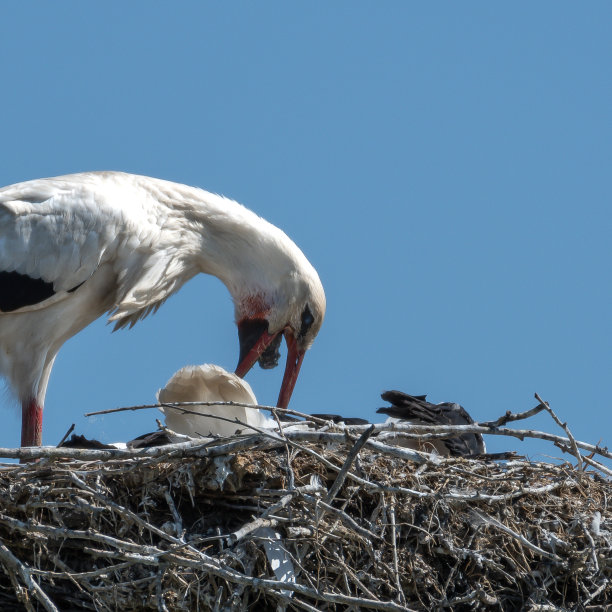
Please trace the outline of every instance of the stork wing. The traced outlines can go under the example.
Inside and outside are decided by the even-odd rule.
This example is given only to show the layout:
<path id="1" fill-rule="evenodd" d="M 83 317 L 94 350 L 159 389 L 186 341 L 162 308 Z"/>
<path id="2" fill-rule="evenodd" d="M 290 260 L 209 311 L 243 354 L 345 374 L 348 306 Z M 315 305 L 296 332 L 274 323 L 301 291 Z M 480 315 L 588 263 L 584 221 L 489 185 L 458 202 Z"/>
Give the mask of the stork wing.
<path id="1" fill-rule="evenodd" d="M 38 309 L 65 298 L 93 275 L 101 264 L 111 264 L 115 273 L 113 317 L 117 327 L 131 325 L 156 308 L 193 274 L 185 274 L 183 259 L 177 255 L 176 245 L 161 244 L 159 237 L 160 229 L 144 192 L 131 183 L 129 175 L 118 173 L 85 173 L 25 182 L 0 189 L 0 313 Z"/>
<path id="2" fill-rule="evenodd" d="M 10 311 L 35 308 L 51 299 L 58 299 L 75 289 L 92 275 L 98 266 L 110 241 L 113 228 L 104 225 L 104 221 L 95 209 L 93 198 L 89 207 L 82 202 L 75 205 L 76 193 L 53 189 L 42 179 L 0 189 L 0 266 L 3 301 L 10 303 Z"/>

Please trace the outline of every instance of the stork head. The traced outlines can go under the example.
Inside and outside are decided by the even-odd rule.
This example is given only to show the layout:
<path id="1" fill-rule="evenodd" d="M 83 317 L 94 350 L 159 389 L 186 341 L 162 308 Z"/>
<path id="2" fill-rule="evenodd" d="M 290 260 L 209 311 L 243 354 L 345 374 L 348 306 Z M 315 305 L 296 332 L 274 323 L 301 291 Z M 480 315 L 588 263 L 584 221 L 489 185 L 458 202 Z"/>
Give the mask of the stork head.
<path id="1" fill-rule="evenodd" d="M 325 294 L 317 272 L 294 242 L 282 231 L 236 202 L 197 189 L 191 194 L 192 200 L 178 224 L 189 223 L 189 229 L 195 229 L 196 261 L 194 269 L 217 276 L 227 287 L 233 299 L 240 346 L 239 360 L 235 373 L 243 378 L 257 361 L 264 368 L 276 367 L 280 356 L 279 349 L 283 337 L 287 344 L 287 360 L 277 405 L 284 408 L 289 403 L 305 353 L 311 346 L 322 324 L 326 307 Z"/>
<path id="2" fill-rule="evenodd" d="M 246 294 L 236 301 L 236 317 L 240 346 L 240 354 L 236 374 L 242 377 L 258 362 L 263 369 L 277 367 L 280 356 L 279 349 L 283 336 L 287 345 L 287 358 L 277 406 L 284 408 L 288 406 L 306 350 L 310 348 L 322 324 L 326 305 L 324 292 L 316 271 L 309 265 L 301 269 L 295 270 L 283 277 L 275 288 L 257 288 Z"/>

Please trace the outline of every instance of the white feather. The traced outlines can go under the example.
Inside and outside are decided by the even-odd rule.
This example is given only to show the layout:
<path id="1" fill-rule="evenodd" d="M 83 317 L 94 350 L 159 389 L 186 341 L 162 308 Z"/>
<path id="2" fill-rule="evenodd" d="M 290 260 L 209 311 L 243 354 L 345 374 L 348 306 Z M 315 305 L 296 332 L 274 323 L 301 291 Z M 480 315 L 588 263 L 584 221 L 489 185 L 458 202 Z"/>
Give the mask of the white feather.
<path id="1" fill-rule="evenodd" d="M 33 400 L 42 407 L 54 356 L 65 341 L 106 312 L 117 328 L 132 324 L 152 312 L 194 275 L 201 272 L 216 275 L 228 288 L 234 301 L 236 319 L 249 315 L 254 295 L 265 303 L 270 333 L 277 333 L 288 326 L 298 332 L 303 309 L 307 303 L 317 319 L 303 345 L 306 350 L 321 326 L 325 310 L 325 297 L 317 273 L 296 245 L 281 231 L 240 204 L 196 188 L 151 178 L 116 172 L 92 172 L 31 181 L 0 188 L 0 273 L 17 273 L 50 283 L 55 293 L 47 298 L 0 314 L 0 374 L 6 378 L 24 405 Z"/>
<path id="2" fill-rule="evenodd" d="M 158 391 L 157 398 L 160 403 L 169 404 L 177 402 L 214 402 L 218 401 L 257 405 L 257 400 L 250 386 L 246 381 L 216 365 L 204 364 L 197 366 L 186 366 L 175 373 L 163 389 Z M 231 436 L 237 433 L 250 433 L 254 431 L 244 424 L 262 428 L 270 428 L 275 426 L 275 422 L 258 409 L 239 406 L 216 406 L 194 405 L 184 407 L 188 414 L 177 408 L 165 407 L 160 408 L 166 418 L 166 426 L 174 432 L 188 435 L 192 437 L 206 436 Z M 236 418 L 241 423 L 235 423 Z"/>

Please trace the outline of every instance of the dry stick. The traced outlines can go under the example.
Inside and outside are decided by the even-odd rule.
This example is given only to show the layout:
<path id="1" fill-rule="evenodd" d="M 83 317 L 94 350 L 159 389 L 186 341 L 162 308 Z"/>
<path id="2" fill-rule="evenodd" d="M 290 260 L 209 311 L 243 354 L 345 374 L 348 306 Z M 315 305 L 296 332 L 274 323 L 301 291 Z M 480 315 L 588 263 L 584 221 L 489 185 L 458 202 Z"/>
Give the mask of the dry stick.
<path id="1" fill-rule="evenodd" d="M 520 438 L 533 437 L 555 442 L 559 437 L 544 433 L 530 430 L 515 430 L 507 429 L 495 431 L 499 426 L 511 421 L 526 419 L 538 413 L 543 410 L 547 410 L 553 414 L 548 405 L 536 394 L 536 398 L 541 404 L 529 410 L 519 413 L 513 413 L 509 411 L 495 421 L 482 422 L 473 426 L 409 426 L 408 432 L 413 431 L 417 437 L 422 437 L 430 431 L 448 432 L 454 435 L 458 433 L 482 433 L 494 435 L 508 435 Z M 151 404 L 118 408 L 88 413 L 83 416 L 90 416 L 120 412 L 165 407 L 178 409 L 188 414 L 193 412 L 180 408 L 190 406 L 236 406 L 254 408 L 271 412 L 279 411 L 304 418 L 320 424 L 327 424 L 325 420 L 297 411 L 269 406 L 234 402 L 175 402 L 177 403 Z M 560 426 L 565 429 L 572 445 L 599 454 L 608 458 L 612 458 L 612 453 L 608 453 L 606 449 L 576 441 L 567 428 L 566 424 L 562 424 L 555 416 L 553 416 Z M 357 425 L 350 428 L 358 431 L 369 426 Z M 395 425 L 392 429 L 399 431 L 404 431 L 401 425 Z M 384 431 L 384 426 L 377 426 L 375 432 Z M 230 419 L 225 419 L 231 422 L 236 422 Z M 436 439 L 433 435 L 431 439 Z"/>
<path id="2" fill-rule="evenodd" d="M 173 536 L 144 520 L 139 515 L 115 502 L 105 496 L 92 488 L 79 478 L 72 470 L 69 474 L 70 480 L 80 488 L 88 492 L 96 499 L 119 514 L 124 520 L 131 521 L 164 539 L 168 540 L 174 544 L 184 544 L 180 539 Z"/>
<path id="3" fill-rule="evenodd" d="M 545 409 L 544 403 L 540 401 L 540 404 L 529 410 L 518 413 L 513 413 L 508 410 L 505 414 L 494 421 L 481 422 L 480 425 L 493 428 L 502 426 L 509 422 L 530 418 Z"/>
<path id="4" fill-rule="evenodd" d="M 144 556 L 140 558 L 141 562 L 157 566 L 161 563 L 170 562 L 180 566 L 207 571 L 232 583 L 249 586 L 258 589 L 275 589 L 295 592 L 317 600 L 332 603 L 345 604 L 365 608 L 380 610 L 391 610 L 399 612 L 404 612 L 408 609 L 393 602 L 386 602 L 344 595 L 306 587 L 301 584 L 247 576 L 235 570 L 224 567 L 218 561 L 201 552 L 199 560 L 182 557 L 178 555 L 157 549 L 156 554 L 148 557 Z M 121 552 L 115 553 L 114 557 L 128 557 L 133 558 L 137 556 Z M 94 551 L 100 556 L 109 556 L 108 551 Z M 141 548 L 154 549 L 151 545 Z M 90 553 L 93 549 L 85 549 Z"/>
<path id="5" fill-rule="evenodd" d="M 255 437 L 251 437 L 214 447 L 208 447 L 200 442 L 184 443 L 149 449 L 143 456 L 153 456 L 165 458 L 179 456 L 185 452 L 194 450 L 186 456 L 194 457 L 225 455 L 242 450 L 253 450 Z M 321 432 L 287 432 L 287 438 L 293 446 L 315 457 L 328 468 L 336 472 L 341 469 L 312 449 L 294 442 L 292 438 L 303 439 L 310 441 L 345 441 L 345 434 L 326 434 L 323 438 Z M 448 494 L 443 496 L 448 499 L 471 501 L 476 500 L 498 501 L 504 499 L 512 499 L 528 492 L 538 493 L 560 487 L 565 483 L 557 483 L 538 489 L 520 491 L 504 495 L 485 495 L 477 493 L 468 495 Z M 349 472 L 347 476 L 352 480 L 370 490 L 401 493 L 420 498 L 432 497 L 434 494 L 401 487 L 384 486 L 359 477 Z M 81 451 L 81 458 L 108 458 L 108 454 L 121 453 L 122 457 L 127 451 L 118 451 L 45 448 L 50 456 L 65 456 L 62 454 L 56 455 L 56 451 Z M 282 444 L 281 439 L 269 433 L 264 433 L 264 438 L 275 438 L 266 445 L 262 440 L 257 448 L 273 448 Z M 40 456 L 48 456 L 40 453 L 41 448 L 24 449 L 33 452 Z M 557 437 L 567 443 L 568 439 Z M 10 449 L 18 453 L 21 449 Z M 139 457 L 138 452 L 130 456 Z M 375 442 L 369 439 L 368 443 Z"/>
<path id="6" fill-rule="evenodd" d="M 295 488 L 295 477 L 291 463 L 291 455 L 289 447 L 289 443 L 285 442 L 285 446 L 287 469 L 289 483 L 287 488 L 291 490 Z M 276 410 L 272 410 L 272 415 L 276 422 L 279 429 L 280 435 L 286 439 L 280 419 Z"/>
<path id="7" fill-rule="evenodd" d="M 53 579 L 64 579 L 68 577 L 74 580 L 77 579 L 81 579 L 99 577 L 106 577 L 107 575 L 125 568 L 135 565 L 135 561 L 127 561 L 99 569 L 86 572 L 63 571 L 61 572 L 31 568 L 30 573 Z"/>
<path id="8" fill-rule="evenodd" d="M 544 550 L 532 543 L 524 537 L 492 517 L 481 513 L 476 510 L 472 510 L 472 514 L 483 523 L 491 525 L 514 538 L 530 550 L 544 557 L 557 562 L 563 565 L 567 564 L 562 558 L 555 554 Z"/>
<path id="9" fill-rule="evenodd" d="M 477 424 L 471 425 L 437 426 L 393 424 L 389 425 L 375 425 L 375 433 L 389 431 L 393 431 L 405 433 L 406 437 L 424 440 L 442 439 L 466 433 L 478 433 L 492 435 L 515 437 L 520 439 L 529 438 L 543 439 L 555 443 L 570 443 L 568 438 L 534 430 L 519 430 L 506 428 L 494 429 Z M 313 431 L 295 431 L 286 433 L 290 439 L 314 442 L 340 440 L 342 434 Z M 610 459 L 612 459 L 612 453 L 605 448 L 583 442 L 575 441 L 578 447 Z M 371 445 L 374 441 L 370 440 L 367 445 Z"/>
<path id="10" fill-rule="evenodd" d="M 75 428 L 75 424 L 73 423 L 69 428 L 63 437 L 57 445 L 57 447 L 59 447 L 65 442 L 69 435 L 73 432 Z"/>
<path id="11" fill-rule="evenodd" d="M 600 586 L 591 594 L 589 596 L 586 600 L 582 602 L 582 606 L 585 610 L 587 605 L 588 604 L 600 594 L 606 587 L 609 581 L 609 579 L 605 578 Z"/>
<path id="12" fill-rule="evenodd" d="M 278 411 L 284 414 L 300 417 L 313 422 L 323 425 L 328 424 L 327 420 L 290 409 L 264 405 L 229 401 L 213 401 L 209 402 L 197 401 L 192 402 L 176 402 L 149 404 L 117 408 L 87 413 L 83 413 L 85 417 L 101 415 L 127 411 L 136 411 L 155 408 L 172 408 L 188 414 L 202 415 L 200 412 L 191 412 L 182 407 L 197 406 L 226 406 L 243 407 L 264 410 L 272 413 Z M 287 423 L 287 426 L 295 423 Z M 216 415 L 206 415 L 210 417 Z"/>
<path id="13" fill-rule="evenodd" d="M 83 581 L 83 584 L 78 581 L 72 576 L 73 572 L 71 568 L 60 558 L 57 553 L 51 556 L 51 557 L 55 566 L 59 568 L 65 572 L 64 578 L 67 577 L 70 582 L 75 585 L 78 591 L 83 592 L 91 592 L 93 589 L 92 585 L 86 580 Z M 102 604 L 106 609 L 110 610 L 109 606 Z"/>
<path id="14" fill-rule="evenodd" d="M 307 495 L 303 495 L 304 499 L 310 502 L 314 506 L 321 506 L 325 511 L 337 515 L 341 520 L 365 539 L 382 541 L 381 537 L 364 527 L 362 527 L 344 511 L 328 504 L 317 498 Z"/>
<path id="15" fill-rule="evenodd" d="M 164 497 L 167 504 L 172 514 L 174 521 L 174 526 L 176 535 L 181 539 L 183 534 L 183 528 L 182 519 L 177 510 L 169 490 L 165 488 L 164 493 Z"/>
<path id="16" fill-rule="evenodd" d="M 246 536 L 261 528 L 269 527 L 270 528 L 277 527 L 280 522 L 276 519 L 268 519 L 260 517 L 243 526 L 243 527 L 232 533 L 227 536 L 230 545 L 235 543 Z"/>
<path id="17" fill-rule="evenodd" d="M 569 429 L 566 422 L 562 423 L 555 413 L 550 407 L 548 403 L 543 401 L 537 393 L 535 393 L 535 397 L 544 407 L 549 413 L 554 420 L 565 432 L 568 437 L 572 449 L 572 453 L 576 458 L 578 462 L 578 468 L 581 473 L 584 470 L 582 458 L 577 446 L 576 441 Z"/>
<path id="18" fill-rule="evenodd" d="M 156 592 L 158 607 L 159 612 L 169 612 L 169 611 L 165 603 L 163 595 L 162 578 L 161 572 L 158 571 L 156 583 Z"/>
<path id="19" fill-rule="evenodd" d="M 276 503 L 270 506 L 264 511 L 260 517 L 244 525 L 239 529 L 225 536 L 220 536 L 227 539 L 229 546 L 235 543 L 250 533 L 261 527 L 270 527 L 277 526 L 279 521 L 275 519 L 268 520 L 270 522 L 265 522 L 271 514 L 285 507 L 295 496 L 317 492 L 320 488 L 315 485 L 306 485 L 296 488 L 290 491 L 286 494 Z M 197 539 L 201 541 L 212 538 Z M 193 540 L 191 544 L 196 543 Z M 216 536 L 214 539 L 218 539 Z"/>
<path id="20" fill-rule="evenodd" d="M 587 456 L 582 456 L 582 460 L 593 467 L 594 467 L 612 478 L 612 470 L 608 468 L 601 463 Z M 565 447 L 560 446 L 561 449 L 567 452 L 570 450 Z"/>
<path id="21" fill-rule="evenodd" d="M 113 560 L 114 561 L 120 560 L 129 561 L 133 564 L 137 563 L 145 565 L 158 565 L 159 561 L 158 557 L 165 553 L 163 551 L 158 551 L 157 554 L 141 554 L 125 552 L 118 550 L 107 550 L 97 549 L 90 546 L 83 546 L 83 552 L 95 557 L 99 557 Z"/>
<path id="22" fill-rule="evenodd" d="M 389 445 L 382 442 L 377 438 L 376 440 L 370 439 L 367 442 L 368 447 L 372 448 L 381 452 L 403 459 L 407 459 L 421 465 L 426 463 L 431 460 L 438 461 L 438 457 L 422 451 L 417 451 L 393 445 Z"/>
<path id="23" fill-rule="evenodd" d="M 308 612 L 320 612 L 320 609 L 312 606 L 303 601 L 296 597 L 292 597 L 289 595 L 285 595 L 280 592 L 274 592 L 273 595 L 282 601 L 288 604 L 291 604 L 292 607 L 297 607 L 307 611 Z M 214 608 L 216 610 L 221 608 L 220 604 L 219 606 Z"/>
<path id="24" fill-rule="evenodd" d="M 351 566 L 346 563 L 346 562 L 338 552 L 337 550 L 334 550 L 333 553 L 337 563 L 341 566 L 345 576 L 350 576 L 350 577 L 354 584 L 358 586 L 369 597 L 373 599 L 379 600 L 381 599 L 375 595 L 359 578 Z"/>
<path id="25" fill-rule="evenodd" d="M 297 493 L 296 489 L 294 494 L 293 491 L 286 495 L 278 502 L 265 510 L 261 517 L 259 517 L 244 525 L 239 529 L 226 536 L 229 545 L 234 544 L 245 536 L 262 527 L 276 527 L 279 521 L 275 519 L 268 519 L 267 516 L 276 511 L 286 506 Z"/>
<path id="26" fill-rule="evenodd" d="M 401 585 L 399 570 L 397 548 L 396 517 L 395 519 L 395 499 L 393 495 L 391 497 L 391 502 L 389 510 L 389 514 L 391 525 L 391 531 L 390 535 L 392 544 L 393 554 L 393 563 L 397 593 L 399 602 L 402 605 L 406 605 L 406 600 Z"/>
<path id="27" fill-rule="evenodd" d="M 25 534 L 29 535 L 33 532 L 45 536 L 49 536 L 60 539 L 80 539 L 109 545 L 120 551 L 130 551 L 139 555 L 143 553 L 146 555 L 157 554 L 165 552 L 154 546 L 148 545 L 144 546 L 109 536 L 94 532 L 90 529 L 86 530 L 74 530 L 64 527 L 56 527 L 28 522 L 21 521 L 0 513 L 0 522 L 3 522 L 11 528 Z"/>
<path id="28" fill-rule="evenodd" d="M 453 607 L 461 603 L 466 603 L 474 601 L 478 598 L 478 590 L 475 589 L 463 596 L 459 596 L 445 603 L 441 604 L 444 607 Z"/>
<path id="29" fill-rule="evenodd" d="M 27 588 L 21 585 L 17 575 L 14 571 L 10 571 L 8 567 L 2 565 L 0 560 L 0 571 L 5 571 L 9 578 L 16 595 L 17 600 L 23 604 L 27 612 L 35 612 L 34 608 L 30 599 Z"/>
<path id="30" fill-rule="evenodd" d="M 45 609 L 49 612 L 59 612 L 58 610 L 40 586 L 32 578 L 29 568 L 18 559 L 8 548 L 4 543 L 0 541 L 0 560 L 7 568 L 17 572 L 29 590 Z M 31 606 L 26 606 L 32 609 Z"/>
<path id="31" fill-rule="evenodd" d="M 310 498 L 314 500 L 316 509 L 316 523 L 319 523 L 326 511 L 331 511 L 339 515 L 343 522 L 349 521 L 353 529 L 364 534 L 366 538 L 375 536 L 374 534 L 358 526 L 344 511 L 334 508 L 330 504 L 339 492 L 349 473 L 350 468 L 356 457 L 359 451 L 365 444 L 375 427 L 372 425 L 364 432 L 353 446 L 348 454 L 346 459 L 328 493 L 324 502 L 315 498 Z M 316 453 L 320 460 L 327 461 Z M 319 511 L 321 507 L 323 511 Z"/>
<path id="32" fill-rule="evenodd" d="M 0 456 L 10 458 L 47 458 L 51 459 L 60 458 L 72 458 L 81 461 L 104 460 L 118 460 L 146 458 L 158 458 L 165 459 L 179 456 L 202 457 L 212 457 L 222 454 L 234 453 L 243 450 L 253 450 L 255 436 L 249 436 L 235 439 L 228 443 L 211 446 L 210 440 L 203 441 L 194 439 L 189 442 L 184 442 L 157 447 L 138 449 L 91 449 L 43 447 L 7 448 L 0 448 Z M 273 448 L 280 444 L 267 441 L 266 445 L 259 446 L 258 448 Z M 38 469 L 35 463 L 30 466 L 31 470 Z M 26 467 L 22 464 L 19 468 L 25 471 Z M 265 441 L 259 439 L 260 444 Z"/>
<path id="33" fill-rule="evenodd" d="M 340 470 L 325 499 L 326 504 L 330 504 L 339 492 L 347 477 L 350 468 L 360 450 L 365 444 L 375 429 L 375 425 L 371 425 L 359 438 L 353 446 L 348 454 L 346 459 Z"/>
<path id="34" fill-rule="evenodd" d="M 239 449 L 252 449 L 256 437 L 250 437 L 229 443 L 211 447 L 210 442 L 197 440 L 159 447 L 131 450 L 84 449 L 44 447 L 16 448 L 0 448 L 0 456 L 11 458 L 34 459 L 43 457 L 48 458 L 62 458 L 66 457 L 85 460 L 151 457 L 168 457 L 187 452 L 192 456 L 214 456 L 225 453 L 232 444 L 235 451 Z M 394 424 L 390 425 L 376 425 L 374 432 L 394 431 L 403 433 L 410 438 L 418 438 L 422 440 L 439 439 L 465 433 L 482 433 L 490 435 L 501 435 L 515 437 L 520 439 L 529 438 L 543 439 L 558 444 L 571 443 L 568 438 L 534 430 L 494 429 L 480 425 L 440 426 L 422 426 Z M 315 442 L 335 442 L 344 440 L 344 434 L 315 431 L 293 431 L 284 433 L 288 439 Z M 590 452 L 612 459 L 612 453 L 605 448 L 575 440 L 576 446 Z M 277 434 L 262 431 L 264 436 L 271 439 L 264 443 L 267 449 L 278 445 L 278 441 L 283 439 Z M 236 420 L 231 420 L 257 431 L 261 431 Z M 414 454 L 413 461 L 418 456 L 421 461 L 426 461 L 422 455 Z M 375 440 L 369 440 L 368 445 L 374 446 Z M 357 431 L 361 426 L 350 427 Z"/>
<path id="35" fill-rule="evenodd" d="M 477 424 L 473 425 L 447 426 L 429 426 L 393 424 L 393 431 L 402 432 L 407 438 L 423 440 L 431 440 L 448 438 L 458 434 L 471 433 L 480 433 L 490 435 L 498 435 L 518 438 L 522 440 L 529 438 L 541 439 L 552 442 L 557 445 L 571 442 L 567 438 L 534 430 L 518 430 L 505 428 L 499 429 L 490 429 Z M 333 436 L 341 436 L 339 434 L 311 431 L 288 432 L 289 437 L 311 442 L 331 440 Z M 612 459 L 612 453 L 608 449 L 582 442 L 576 441 L 578 447 L 606 458 Z M 377 426 L 375 431 L 380 432 L 392 431 L 390 427 L 383 426 Z M 374 440 L 368 440 L 368 446 L 374 447 L 378 443 Z M 424 461 L 423 457 L 427 457 L 427 453 L 421 453 L 421 461 Z M 443 458 L 436 461 L 444 462 Z M 410 458 L 407 454 L 404 458 Z M 398 451 L 393 451 L 396 455 Z"/>
<path id="36" fill-rule="evenodd" d="M 197 406 L 231 406 L 244 407 L 264 410 L 271 412 L 278 411 L 282 413 L 299 417 L 321 424 L 328 424 L 327 420 L 294 410 L 258 404 L 251 404 L 247 403 L 218 401 L 210 402 L 195 401 L 193 402 L 179 402 L 148 404 L 114 408 L 83 414 L 87 417 L 115 413 L 125 411 L 134 411 L 165 407 L 181 410 L 182 407 Z M 525 419 L 536 414 L 545 408 L 542 404 L 532 409 L 519 413 L 512 413 L 508 411 L 496 421 L 491 421 L 481 424 L 488 427 L 497 427 L 511 421 Z M 350 428 L 358 431 L 367 428 L 369 425 L 355 425 Z"/>
<path id="37" fill-rule="evenodd" d="M 586 538 L 589 542 L 591 550 L 591 558 L 593 566 L 596 572 L 600 572 L 599 564 L 597 558 L 597 548 L 594 541 L 589 529 L 584 525 L 582 521 L 580 521 L 580 526 Z"/>

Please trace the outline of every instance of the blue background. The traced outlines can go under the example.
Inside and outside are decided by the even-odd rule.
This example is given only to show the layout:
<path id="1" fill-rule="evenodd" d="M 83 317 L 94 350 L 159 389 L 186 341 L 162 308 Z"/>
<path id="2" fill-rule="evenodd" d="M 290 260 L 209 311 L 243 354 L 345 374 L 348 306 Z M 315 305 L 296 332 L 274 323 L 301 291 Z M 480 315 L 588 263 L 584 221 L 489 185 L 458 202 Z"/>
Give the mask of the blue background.
<path id="1" fill-rule="evenodd" d="M 237 199 L 283 229 L 295 240 L 318 270 L 326 290 L 329 311 L 317 342 L 306 358 L 291 406 L 305 412 L 334 412 L 373 419 L 381 391 L 391 388 L 463 404 L 478 421 L 533 407 L 537 390 L 582 440 L 611 443 L 611 319 L 610 258 L 612 183 L 612 4 L 605 2 L 472 3 L 340 2 L 332 3 L 86 2 L 4 3 L 0 6 L 1 132 L 0 184 L 85 170 L 116 169 L 192 184 Z M 229 294 L 219 280 L 202 276 L 192 281 L 153 317 L 114 335 L 102 319 L 68 342 L 59 354 L 48 391 L 43 442 L 55 445 L 73 421 L 78 432 L 110 442 L 155 429 L 155 410 L 84 419 L 84 412 L 152 402 L 157 389 L 182 365 L 211 361 L 233 370 L 239 349 Z M 548 443 L 488 437 L 490 451 L 514 448 L 535 458 L 561 453 Z M 274 403 L 283 373 L 255 370 L 247 376 L 261 403 Z M 0 446 L 15 446 L 19 441 L 20 411 L 6 408 Z M 563 434 L 547 415 L 523 424 Z"/>

